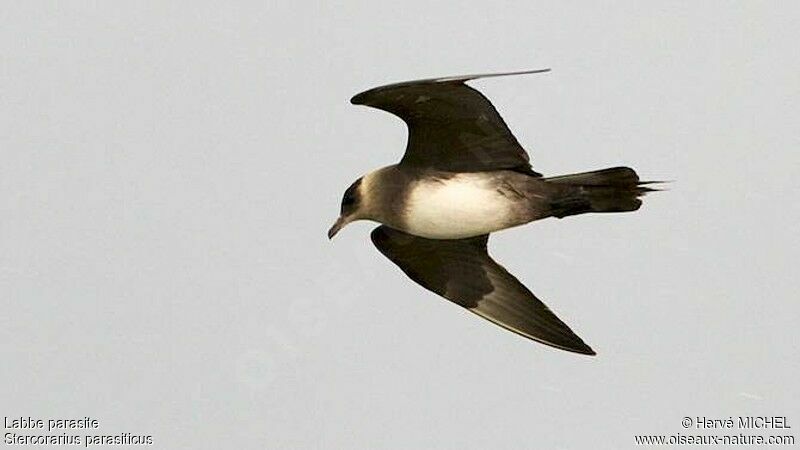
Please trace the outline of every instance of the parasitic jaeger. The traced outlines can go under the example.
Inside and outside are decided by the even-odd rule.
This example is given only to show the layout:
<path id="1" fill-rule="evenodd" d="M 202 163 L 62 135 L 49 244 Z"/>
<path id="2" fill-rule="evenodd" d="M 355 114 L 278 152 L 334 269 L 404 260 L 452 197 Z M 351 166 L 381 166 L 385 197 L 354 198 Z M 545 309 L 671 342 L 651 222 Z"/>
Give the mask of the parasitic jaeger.
<path id="1" fill-rule="evenodd" d="M 399 116 L 408 126 L 408 145 L 400 163 L 373 171 L 356 180 L 343 194 L 340 216 L 327 234 L 330 239 L 344 226 L 355 220 L 372 220 L 382 224 L 370 233 L 374 245 L 410 278 L 423 287 L 510 331 L 547 345 L 572 352 L 591 355 L 596 353 L 526 287 L 487 254 L 488 234 L 549 217 L 561 218 L 586 213 L 635 211 L 641 206 L 640 196 L 650 191 L 631 168 L 619 167 L 568 175 L 545 177 L 532 169 L 528 156 L 488 99 L 465 82 L 479 78 L 547 72 L 543 70 L 460 76 L 403 82 L 377 87 L 355 95 L 350 103 L 380 109 Z"/>

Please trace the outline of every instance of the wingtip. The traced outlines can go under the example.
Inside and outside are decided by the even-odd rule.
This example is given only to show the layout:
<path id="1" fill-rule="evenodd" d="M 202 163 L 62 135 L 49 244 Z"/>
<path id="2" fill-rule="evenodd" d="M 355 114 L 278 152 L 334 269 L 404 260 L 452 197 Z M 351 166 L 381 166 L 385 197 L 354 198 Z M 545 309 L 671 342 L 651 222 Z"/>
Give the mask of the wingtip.
<path id="1" fill-rule="evenodd" d="M 596 352 L 578 336 L 569 329 L 569 333 L 562 336 L 568 339 L 558 342 L 548 341 L 534 337 L 530 337 L 539 342 L 557 349 L 588 356 L 596 356 Z"/>
<path id="2" fill-rule="evenodd" d="M 596 352 L 588 345 L 582 341 L 578 344 L 567 346 L 561 346 L 550 344 L 549 345 L 557 349 L 588 356 L 596 356 Z"/>
<path id="3" fill-rule="evenodd" d="M 367 92 L 362 92 L 351 97 L 350 102 L 351 104 L 355 105 L 359 105 L 363 104 L 363 99 L 365 96 L 364 94 Z"/>

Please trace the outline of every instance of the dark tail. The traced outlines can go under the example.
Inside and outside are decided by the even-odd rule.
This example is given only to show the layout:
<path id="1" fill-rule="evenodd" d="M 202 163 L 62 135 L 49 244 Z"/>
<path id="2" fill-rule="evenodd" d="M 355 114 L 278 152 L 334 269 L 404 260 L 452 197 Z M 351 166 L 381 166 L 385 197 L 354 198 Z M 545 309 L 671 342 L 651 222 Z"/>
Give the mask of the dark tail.
<path id="1" fill-rule="evenodd" d="M 642 203 L 639 197 L 648 192 L 657 190 L 643 186 L 653 182 L 641 182 L 633 169 L 626 167 L 615 167 L 596 171 L 554 177 L 546 178 L 545 181 L 564 186 L 563 191 L 556 195 L 551 203 L 552 215 L 559 218 L 579 214 L 591 212 L 624 212 L 637 210 Z"/>

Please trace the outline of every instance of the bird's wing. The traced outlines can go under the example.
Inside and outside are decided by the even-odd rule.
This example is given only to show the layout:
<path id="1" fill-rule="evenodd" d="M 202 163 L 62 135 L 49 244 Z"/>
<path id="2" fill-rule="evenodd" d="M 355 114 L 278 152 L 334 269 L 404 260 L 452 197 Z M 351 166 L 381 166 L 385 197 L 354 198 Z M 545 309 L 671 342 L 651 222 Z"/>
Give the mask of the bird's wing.
<path id="1" fill-rule="evenodd" d="M 399 117 L 407 124 L 409 133 L 407 147 L 400 165 L 456 172 L 473 172 L 506 169 L 515 170 L 539 176 L 531 168 L 528 155 L 513 135 L 497 111 L 486 97 L 464 83 L 469 80 L 496 76 L 546 72 L 550 69 L 519 72 L 473 75 L 421 80 L 392 84 L 371 89 L 355 95 L 350 102 L 357 105 L 365 105 L 387 111 Z"/>
<path id="2" fill-rule="evenodd" d="M 435 240 L 418 237 L 381 225 L 372 232 L 371 237 L 378 250 L 392 261 L 413 280 L 425 288 L 507 329 L 530 339 L 561 349 L 583 354 L 594 355 L 594 351 L 524 286 L 488 255 L 486 247 L 488 235 L 456 240 Z"/>

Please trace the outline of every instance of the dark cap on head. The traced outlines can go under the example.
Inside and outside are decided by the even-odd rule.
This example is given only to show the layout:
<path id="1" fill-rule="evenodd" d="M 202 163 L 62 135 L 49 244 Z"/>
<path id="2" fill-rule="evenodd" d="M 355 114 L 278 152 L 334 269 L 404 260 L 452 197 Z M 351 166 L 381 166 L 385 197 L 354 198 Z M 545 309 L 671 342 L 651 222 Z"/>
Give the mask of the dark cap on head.
<path id="1" fill-rule="evenodd" d="M 345 216 L 350 214 L 357 209 L 357 207 L 360 201 L 360 195 L 358 188 L 362 182 L 362 178 L 359 178 L 353 183 L 348 187 L 343 196 L 341 204 L 341 215 Z"/>
<path id="2" fill-rule="evenodd" d="M 361 200 L 359 189 L 363 177 L 355 181 L 345 192 L 342 199 L 341 206 L 340 216 L 328 232 L 328 237 L 330 239 L 349 222 L 353 220 L 351 216 L 357 211 Z"/>

